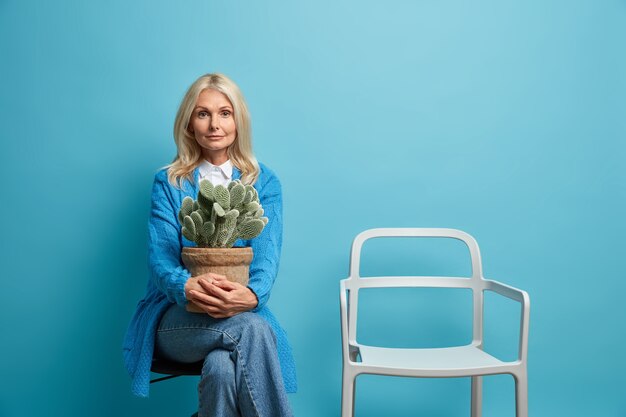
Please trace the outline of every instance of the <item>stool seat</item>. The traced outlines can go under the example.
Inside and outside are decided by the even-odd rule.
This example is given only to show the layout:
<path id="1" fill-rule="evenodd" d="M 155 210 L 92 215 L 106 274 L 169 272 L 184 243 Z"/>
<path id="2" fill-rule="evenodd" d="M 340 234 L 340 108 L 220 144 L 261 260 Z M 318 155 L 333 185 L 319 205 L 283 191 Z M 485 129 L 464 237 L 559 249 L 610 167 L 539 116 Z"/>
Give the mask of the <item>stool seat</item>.
<path id="1" fill-rule="evenodd" d="M 169 375 L 165 377 L 151 380 L 150 383 L 158 382 L 163 380 L 186 375 L 200 375 L 203 365 L 203 361 L 192 363 L 183 363 L 165 360 L 163 359 L 153 359 L 151 367 L 151 371 L 155 373 Z"/>

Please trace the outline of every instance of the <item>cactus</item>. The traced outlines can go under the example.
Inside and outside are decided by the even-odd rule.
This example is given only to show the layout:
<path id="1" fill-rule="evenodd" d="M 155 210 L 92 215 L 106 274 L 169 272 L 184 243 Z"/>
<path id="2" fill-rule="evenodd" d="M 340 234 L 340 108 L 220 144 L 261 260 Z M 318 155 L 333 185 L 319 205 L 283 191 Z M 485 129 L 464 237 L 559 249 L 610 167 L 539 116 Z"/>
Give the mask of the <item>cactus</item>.
<path id="1" fill-rule="evenodd" d="M 225 187 L 221 185 L 214 186 L 209 180 L 201 180 L 197 200 L 187 197 L 183 199 L 178 217 L 182 227 L 182 233 L 185 238 L 194 242 L 200 247 L 218 247 L 227 248 L 232 247 L 237 239 L 248 240 L 258 236 L 269 221 L 267 217 L 263 217 L 264 211 L 260 203 L 258 193 L 255 188 L 250 185 L 243 185 L 240 180 L 234 180 Z"/>

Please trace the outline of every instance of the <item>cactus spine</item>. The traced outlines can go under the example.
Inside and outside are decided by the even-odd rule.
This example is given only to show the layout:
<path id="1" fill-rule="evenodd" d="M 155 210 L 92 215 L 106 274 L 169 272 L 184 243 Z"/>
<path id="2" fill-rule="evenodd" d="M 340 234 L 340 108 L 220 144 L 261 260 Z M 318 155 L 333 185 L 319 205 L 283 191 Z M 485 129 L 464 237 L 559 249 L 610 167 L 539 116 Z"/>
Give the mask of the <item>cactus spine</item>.
<path id="1" fill-rule="evenodd" d="M 258 236 L 268 222 L 268 218 L 263 216 L 264 212 L 261 206 L 257 191 L 250 185 L 243 185 L 240 180 L 234 180 L 226 187 L 220 185 L 214 186 L 209 180 L 201 180 L 199 190 L 196 201 L 189 197 L 184 197 L 178 216 L 182 229 L 183 236 L 189 240 L 194 241 L 200 247 L 209 247 L 228 248 L 232 247 L 237 239 L 248 240 Z"/>

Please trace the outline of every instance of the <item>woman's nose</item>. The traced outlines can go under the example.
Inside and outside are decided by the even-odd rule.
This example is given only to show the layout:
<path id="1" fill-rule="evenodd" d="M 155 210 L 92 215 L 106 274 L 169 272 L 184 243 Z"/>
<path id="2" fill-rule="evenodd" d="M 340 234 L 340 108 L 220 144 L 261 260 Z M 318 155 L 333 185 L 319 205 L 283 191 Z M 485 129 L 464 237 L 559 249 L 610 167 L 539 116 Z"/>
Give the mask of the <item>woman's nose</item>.
<path id="1" fill-rule="evenodd" d="M 210 128 L 211 130 L 215 130 L 219 129 L 219 122 L 218 117 L 211 117 L 210 120 Z"/>

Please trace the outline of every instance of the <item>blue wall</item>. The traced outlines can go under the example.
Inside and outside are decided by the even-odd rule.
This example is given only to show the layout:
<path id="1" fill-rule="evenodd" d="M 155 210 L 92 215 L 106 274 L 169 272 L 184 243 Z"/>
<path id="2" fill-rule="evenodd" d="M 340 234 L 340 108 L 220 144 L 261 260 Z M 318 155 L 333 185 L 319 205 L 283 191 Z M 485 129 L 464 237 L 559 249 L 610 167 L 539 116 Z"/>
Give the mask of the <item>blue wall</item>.
<path id="1" fill-rule="evenodd" d="M 298 365 L 300 392 L 290 397 L 298 417 L 339 416 L 341 361 L 337 282 L 346 276 L 350 242 L 357 233 L 371 227 L 455 227 L 473 234 L 481 245 L 486 275 L 528 290 L 533 303 L 530 348 L 530 407 L 532 416 L 626 416 L 625 304 L 624 244 L 626 201 L 626 4 L 623 0 L 439 1 L 388 2 L 336 1 L 297 2 L 31 1 L 4 0 L 0 1 L 1 169 L 5 190 L 2 202 L 2 318 L 0 416 L 183 416 L 195 411 L 195 379 L 189 378 L 157 384 L 148 400 L 133 398 L 121 360 L 121 338 L 146 281 L 146 225 L 152 174 L 175 154 L 171 131 L 174 115 L 185 88 L 200 74 L 217 71 L 230 75 L 246 94 L 253 118 L 256 153 L 282 178 L 285 204 L 285 241 L 281 271 L 270 304 L 291 336 Z M 365 376 L 358 382 L 358 416 L 469 416 L 469 383 L 465 379 L 428 381 Z M 457 310 L 468 303 L 461 293 L 446 299 L 437 293 L 396 308 L 385 294 L 365 300 L 375 324 L 364 336 L 403 343 L 448 342 L 439 324 L 468 333 Z M 414 246 L 430 255 L 415 258 L 403 245 L 372 245 L 366 265 L 373 272 L 395 267 L 410 274 L 439 267 L 462 271 L 466 255 L 456 245 Z M 512 378 L 502 375 L 486 380 L 485 416 L 513 416 Z M 392 339 L 405 330 L 388 331 L 386 318 L 397 312 L 422 325 L 413 338 Z M 510 335 L 504 320 L 515 316 L 515 308 L 494 299 L 488 323 Z M 509 338 L 490 330 L 493 349 L 505 351 Z M 427 306 L 452 308 L 451 316 L 430 319 Z"/>

